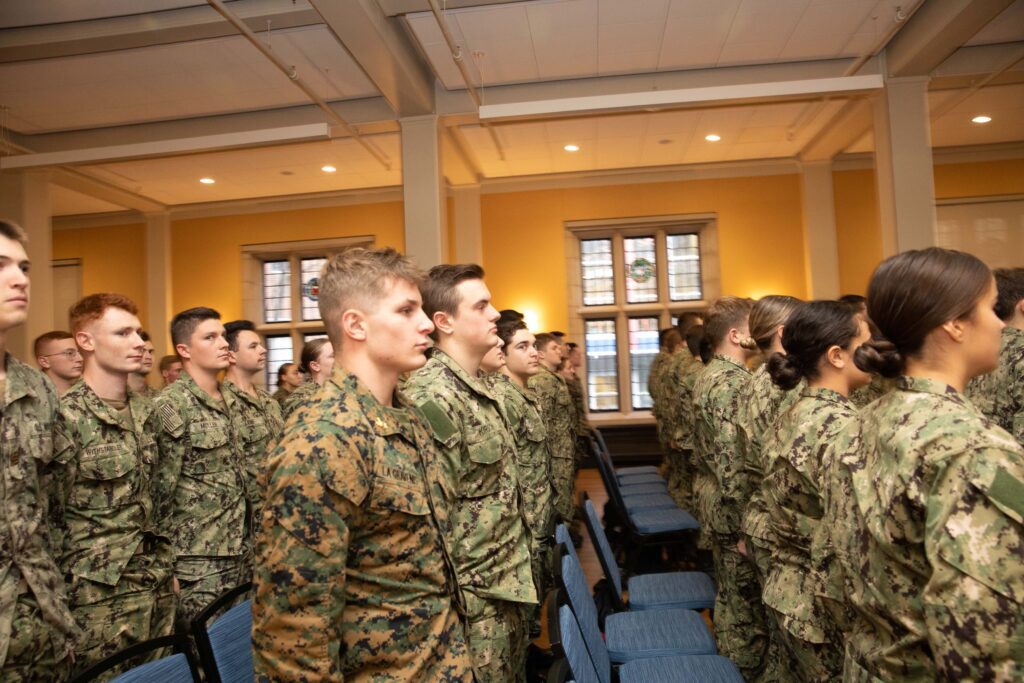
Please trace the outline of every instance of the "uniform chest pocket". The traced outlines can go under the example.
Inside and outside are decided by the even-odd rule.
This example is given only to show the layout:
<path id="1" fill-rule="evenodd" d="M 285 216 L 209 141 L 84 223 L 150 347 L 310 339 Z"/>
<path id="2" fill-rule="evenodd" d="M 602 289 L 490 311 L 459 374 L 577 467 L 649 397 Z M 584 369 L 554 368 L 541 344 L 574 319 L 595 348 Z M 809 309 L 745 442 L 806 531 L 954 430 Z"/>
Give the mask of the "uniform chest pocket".
<path id="1" fill-rule="evenodd" d="M 545 441 L 547 437 L 547 432 L 543 422 L 539 417 L 531 419 L 528 416 L 525 420 L 525 435 L 527 440 L 535 443 Z"/>
<path id="2" fill-rule="evenodd" d="M 30 471 L 34 473 L 38 463 L 49 463 L 53 456 L 52 425 L 35 422 L 25 422 L 15 425 L 13 420 L 4 420 L 4 428 L 2 432 L 2 455 L 7 462 L 5 468 L 9 476 L 16 480 L 24 480 Z"/>
<path id="3" fill-rule="evenodd" d="M 241 434 L 243 441 L 247 444 L 255 444 L 264 442 L 269 437 L 269 430 L 267 426 L 263 421 L 257 420 L 246 420 Z"/>
<path id="4" fill-rule="evenodd" d="M 229 443 L 229 437 L 228 430 L 218 425 L 207 427 L 200 425 L 192 425 L 189 432 L 189 440 L 192 447 L 188 465 L 194 474 L 216 473 L 230 468 L 230 456 L 219 451 Z"/>
<path id="5" fill-rule="evenodd" d="M 132 499 L 137 483 L 135 474 L 138 468 L 138 455 L 131 445 L 126 443 L 100 444 L 86 448 L 80 453 L 78 465 L 78 474 L 69 497 L 70 504 L 75 507 L 93 509 L 115 507 L 122 505 Z"/>
<path id="6" fill-rule="evenodd" d="M 378 479 L 374 482 L 372 495 L 370 501 L 370 507 L 379 510 L 393 511 L 415 516 L 424 516 L 429 514 L 430 510 L 426 493 L 422 485 L 418 486 L 412 483 L 393 480 Z"/>
<path id="7" fill-rule="evenodd" d="M 468 452 L 468 465 L 462 477 L 460 484 L 460 496 L 467 498 L 475 498 L 487 496 L 497 493 L 500 487 L 504 464 L 501 459 L 503 455 L 500 438 L 496 434 L 465 445 Z"/>

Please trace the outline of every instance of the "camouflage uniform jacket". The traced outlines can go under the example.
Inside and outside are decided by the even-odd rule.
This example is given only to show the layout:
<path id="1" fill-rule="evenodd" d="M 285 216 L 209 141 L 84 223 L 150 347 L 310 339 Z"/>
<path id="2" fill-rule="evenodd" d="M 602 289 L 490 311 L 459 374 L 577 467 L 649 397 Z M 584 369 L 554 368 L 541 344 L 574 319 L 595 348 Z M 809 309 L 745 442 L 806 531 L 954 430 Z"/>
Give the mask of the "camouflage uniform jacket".
<path id="1" fill-rule="evenodd" d="M 861 458 L 849 460 L 858 515 L 856 532 L 847 538 L 847 572 L 862 578 L 866 589 L 851 596 L 857 617 L 848 641 L 848 667 L 864 669 L 882 680 L 921 681 L 931 680 L 1020 681 L 1024 674 L 1024 451 L 1010 435 L 983 416 L 955 389 L 934 380 L 902 376 L 897 390 L 866 408 L 848 448 Z"/>
<path id="2" fill-rule="evenodd" d="M 587 416 L 581 379 L 578 376 L 571 379 L 566 379 L 566 385 L 569 391 L 575 410 L 575 422 L 574 433 L 578 436 L 588 434 L 591 429 Z"/>
<path id="3" fill-rule="evenodd" d="M 0 514 L 0 667 L 6 661 L 10 642 L 12 621 L 19 596 L 30 592 L 39 604 L 43 617 L 53 630 L 55 640 L 65 639 L 61 647 L 70 652 L 79 631 L 68 607 L 63 577 L 56 566 L 47 519 L 47 496 L 41 476 L 42 470 L 53 458 L 56 438 L 58 450 L 63 440 L 56 391 L 42 374 L 5 353 L 7 375 L 3 395 L 3 405 L 0 414 L 0 464 L 3 508 Z"/>
<path id="4" fill-rule="evenodd" d="M 691 451 L 695 448 L 694 439 L 695 426 L 694 421 L 694 409 L 693 392 L 696 381 L 705 366 L 687 350 L 682 358 L 677 363 L 677 369 L 672 378 L 672 385 L 669 400 L 674 410 L 672 419 L 673 429 L 672 442 L 674 448 L 684 451 Z"/>
<path id="5" fill-rule="evenodd" d="M 460 587 L 482 598 L 532 603 L 537 601 L 530 563 L 530 548 L 515 458 L 515 444 L 502 415 L 498 401 L 480 378 L 471 376 L 443 351 L 435 349 L 424 367 L 411 376 L 406 384 L 407 396 L 429 420 L 449 489 L 454 497 L 450 504 L 452 524 L 451 544 Z"/>
<path id="6" fill-rule="evenodd" d="M 991 373 L 974 379 L 968 387 L 968 395 L 973 403 L 986 415 L 1015 437 L 1018 442 L 1024 446 L 1024 330 L 1008 326 L 1003 329 L 998 368 Z"/>
<path id="7" fill-rule="evenodd" d="M 678 399 L 683 379 L 695 361 L 692 355 L 684 348 L 671 356 L 665 365 L 664 378 L 662 385 L 662 400 L 664 404 L 664 420 L 667 430 L 667 446 L 675 450 L 687 450 L 692 448 L 692 432 L 687 430 L 685 422 L 685 412 Z"/>
<path id="8" fill-rule="evenodd" d="M 812 558 L 812 549 L 818 535 L 824 511 L 822 497 L 823 481 L 834 455 L 833 447 L 838 434 L 846 430 L 857 417 L 857 412 L 847 398 L 829 389 L 808 387 L 792 390 L 799 395 L 797 401 L 782 412 L 773 429 L 765 435 L 762 451 L 766 470 L 760 488 L 771 533 L 765 536 L 770 549 L 771 569 L 763 591 L 764 603 L 783 615 L 781 625 L 798 638 L 813 643 L 829 643 L 828 616 L 817 597 L 822 591 L 823 576 Z"/>
<path id="9" fill-rule="evenodd" d="M 305 401 L 312 398 L 320 387 L 316 382 L 308 381 L 301 385 L 286 398 L 282 406 L 282 412 L 285 420 Z"/>
<path id="10" fill-rule="evenodd" d="M 272 394 L 272 398 L 277 401 L 279 405 L 282 409 L 288 398 L 293 392 L 289 392 L 282 387 L 280 387 Z"/>
<path id="11" fill-rule="evenodd" d="M 732 538 L 737 537 L 740 531 L 743 511 L 747 501 L 744 496 L 748 489 L 740 455 L 737 447 L 740 427 L 740 411 L 750 374 L 744 365 L 728 357 L 716 354 L 698 377 L 694 386 L 695 447 L 698 477 L 702 476 L 706 479 L 705 486 L 714 486 L 703 493 L 704 520 L 716 535 Z"/>
<path id="12" fill-rule="evenodd" d="M 665 406 L 663 400 L 664 394 L 662 390 L 662 383 L 665 377 L 662 369 L 673 356 L 664 350 L 660 350 L 652 361 L 649 371 L 648 378 L 648 392 L 652 400 L 652 412 L 654 416 L 659 423 L 663 418 L 663 413 Z"/>
<path id="13" fill-rule="evenodd" d="M 254 532 L 258 526 L 263 499 L 263 492 L 259 479 L 265 468 L 268 456 L 281 435 L 283 424 L 281 407 L 268 393 L 258 387 L 254 387 L 256 393 L 255 397 L 241 389 L 229 380 L 222 382 L 221 390 L 225 394 L 230 394 L 237 411 L 238 423 L 238 433 L 244 453 L 244 469 L 246 476 L 246 485 L 252 510 Z"/>
<path id="14" fill-rule="evenodd" d="M 267 498 L 257 545 L 252 633 L 257 680 L 276 681 L 404 680 L 429 681 L 472 681 L 463 628 L 455 606 L 456 586 L 446 539 L 451 533 L 446 484 L 426 423 L 396 393 L 396 408 L 382 405 L 356 377 L 337 366 L 316 400 L 300 406 L 287 422 L 284 436 L 269 458 Z"/>
<path id="15" fill-rule="evenodd" d="M 767 370 L 767 363 L 763 363 L 751 375 L 741 412 L 741 428 L 740 440 L 744 471 L 748 482 L 749 492 L 740 495 L 744 498 L 749 498 L 742 526 L 743 533 L 755 539 L 768 540 L 770 531 L 761 482 L 764 475 L 767 462 L 763 449 L 764 440 L 770 437 L 778 416 L 787 410 L 798 398 L 804 386 L 803 382 L 789 391 L 783 391 L 772 380 Z"/>
<path id="16" fill-rule="evenodd" d="M 532 390 L 521 388 L 504 374 L 496 373 L 488 376 L 488 383 L 503 409 L 503 414 L 515 441 L 517 466 L 524 503 L 524 512 L 533 537 L 545 540 L 553 535 L 554 492 L 552 484 L 550 454 L 548 450 L 546 429 L 540 413 L 539 401 Z"/>
<path id="17" fill-rule="evenodd" d="M 160 424 L 151 402 L 138 394 L 128 393 L 128 414 L 122 415 L 108 405 L 83 381 L 78 381 L 59 401 L 68 440 L 66 449 L 57 455 L 53 468 L 51 496 L 56 537 L 62 539 L 62 547 L 58 549 L 58 563 L 65 574 L 113 587 L 117 585 L 133 555 L 152 552 L 151 542 L 169 545 L 169 539 L 157 537 L 154 526 L 152 477 L 157 458 L 156 435 Z"/>
<path id="18" fill-rule="evenodd" d="M 849 398 L 854 405 L 859 409 L 863 408 L 872 402 L 892 391 L 897 385 L 897 378 L 887 378 L 880 375 L 873 375 L 870 383 L 851 392 Z"/>
<path id="19" fill-rule="evenodd" d="M 549 450 L 553 458 L 573 458 L 575 451 L 576 422 L 572 399 L 564 378 L 552 372 L 542 365 L 540 372 L 530 378 L 528 385 L 535 393 L 540 402 L 541 410 L 547 429 Z"/>
<path id="20" fill-rule="evenodd" d="M 185 371 L 178 380 L 163 391 L 155 403 L 161 426 L 158 434 L 159 458 L 154 479 L 154 501 L 156 505 L 158 525 L 162 533 L 171 538 L 179 560 L 191 558 L 241 557 L 247 552 L 248 524 L 249 518 L 243 469 L 243 453 L 238 442 L 238 426 L 234 398 L 223 392 L 223 403 L 217 402 L 198 386 Z M 186 579 L 198 579 L 202 577 L 182 576 Z"/>

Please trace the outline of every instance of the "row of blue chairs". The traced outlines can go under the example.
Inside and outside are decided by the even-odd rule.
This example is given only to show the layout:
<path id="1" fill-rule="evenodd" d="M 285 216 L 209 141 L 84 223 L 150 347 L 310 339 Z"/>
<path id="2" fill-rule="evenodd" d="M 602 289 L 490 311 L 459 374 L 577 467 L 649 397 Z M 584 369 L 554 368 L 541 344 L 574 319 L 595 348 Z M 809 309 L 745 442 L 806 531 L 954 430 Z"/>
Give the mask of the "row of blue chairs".
<path id="1" fill-rule="evenodd" d="M 96 664 L 73 679 L 72 683 L 85 683 L 96 680 L 106 673 L 127 663 L 170 648 L 172 653 L 159 659 L 136 666 L 113 678 L 111 683 L 192 683 L 202 681 L 209 683 L 252 683 L 254 676 L 251 639 L 252 618 L 251 599 L 237 600 L 251 591 L 253 584 L 247 583 L 222 595 L 193 620 L 188 633 L 179 633 L 154 639 L 131 646 Z"/>

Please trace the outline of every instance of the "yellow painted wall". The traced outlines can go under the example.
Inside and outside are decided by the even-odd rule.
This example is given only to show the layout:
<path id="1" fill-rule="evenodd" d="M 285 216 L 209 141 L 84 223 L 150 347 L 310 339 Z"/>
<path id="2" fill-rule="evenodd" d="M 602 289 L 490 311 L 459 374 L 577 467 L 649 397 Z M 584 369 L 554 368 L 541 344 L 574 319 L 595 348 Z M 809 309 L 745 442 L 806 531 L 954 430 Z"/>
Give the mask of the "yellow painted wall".
<path id="1" fill-rule="evenodd" d="M 934 170 L 936 199 L 945 199 L 965 197 L 1007 195 L 1014 194 L 1024 194 L 1024 159 L 1015 159 L 978 163 L 944 164 L 936 166 Z"/>
<path id="2" fill-rule="evenodd" d="M 242 316 L 241 247 L 245 245 L 290 241 L 374 235 L 376 246 L 404 250 L 403 207 L 401 201 L 346 206 L 184 220 L 172 222 L 172 253 L 173 309 L 178 311 L 197 306 L 209 306 L 217 309 L 226 321 Z"/>
<path id="3" fill-rule="evenodd" d="M 840 288 L 842 294 L 866 294 L 867 285 L 874 269 L 882 258 L 882 242 L 873 169 L 833 172 L 833 178 Z"/>
<path id="4" fill-rule="evenodd" d="M 77 229 L 54 230 L 52 240 L 53 260 L 77 258 L 81 260 L 82 270 L 82 295 L 102 292 L 115 292 L 130 297 L 140 309 L 140 319 L 145 321 L 147 292 L 146 275 L 146 237 L 144 225 L 137 224 Z"/>
<path id="5" fill-rule="evenodd" d="M 752 295 L 772 293 L 806 296 L 799 177 L 794 175 L 705 180 L 484 194 L 481 198 L 484 267 L 496 307 L 536 311 L 540 329 L 566 329 L 568 325 L 567 281 L 564 230 L 564 221 L 683 214 L 716 213 L 723 294 Z"/>

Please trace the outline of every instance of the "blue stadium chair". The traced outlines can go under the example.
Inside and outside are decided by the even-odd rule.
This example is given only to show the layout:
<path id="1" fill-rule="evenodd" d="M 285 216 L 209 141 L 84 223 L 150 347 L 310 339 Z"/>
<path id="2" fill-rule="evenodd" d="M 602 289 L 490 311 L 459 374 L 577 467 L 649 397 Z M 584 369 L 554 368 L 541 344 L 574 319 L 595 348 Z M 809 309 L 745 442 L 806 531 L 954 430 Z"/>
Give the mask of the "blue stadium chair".
<path id="1" fill-rule="evenodd" d="M 230 606 L 252 589 L 252 583 L 246 583 L 222 595 L 198 615 L 192 622 L 191 631 L 196 642 L 200 658 L 208 683 L 251 683 L 254 677 L 253 652 L 251 634 L 252 625 L 251 600 L 247 599 L 236 605 Z"/>
<path id="2" fill-rule="evenodd" d="M 72 679 L 71 683 L 84 683 L 95 680 L 111 670 L 137 659 L 171 648 L 173 653 L 160 659 L 142 664 L 124 672 L 112 680 L 121 683 L 140 683 L 152 681 L 163 683 L 192 683 L 200 681 L 198 667 L 187 637 L 178 633 L 153 639 L 133 645 L 99 662 Z"/>

